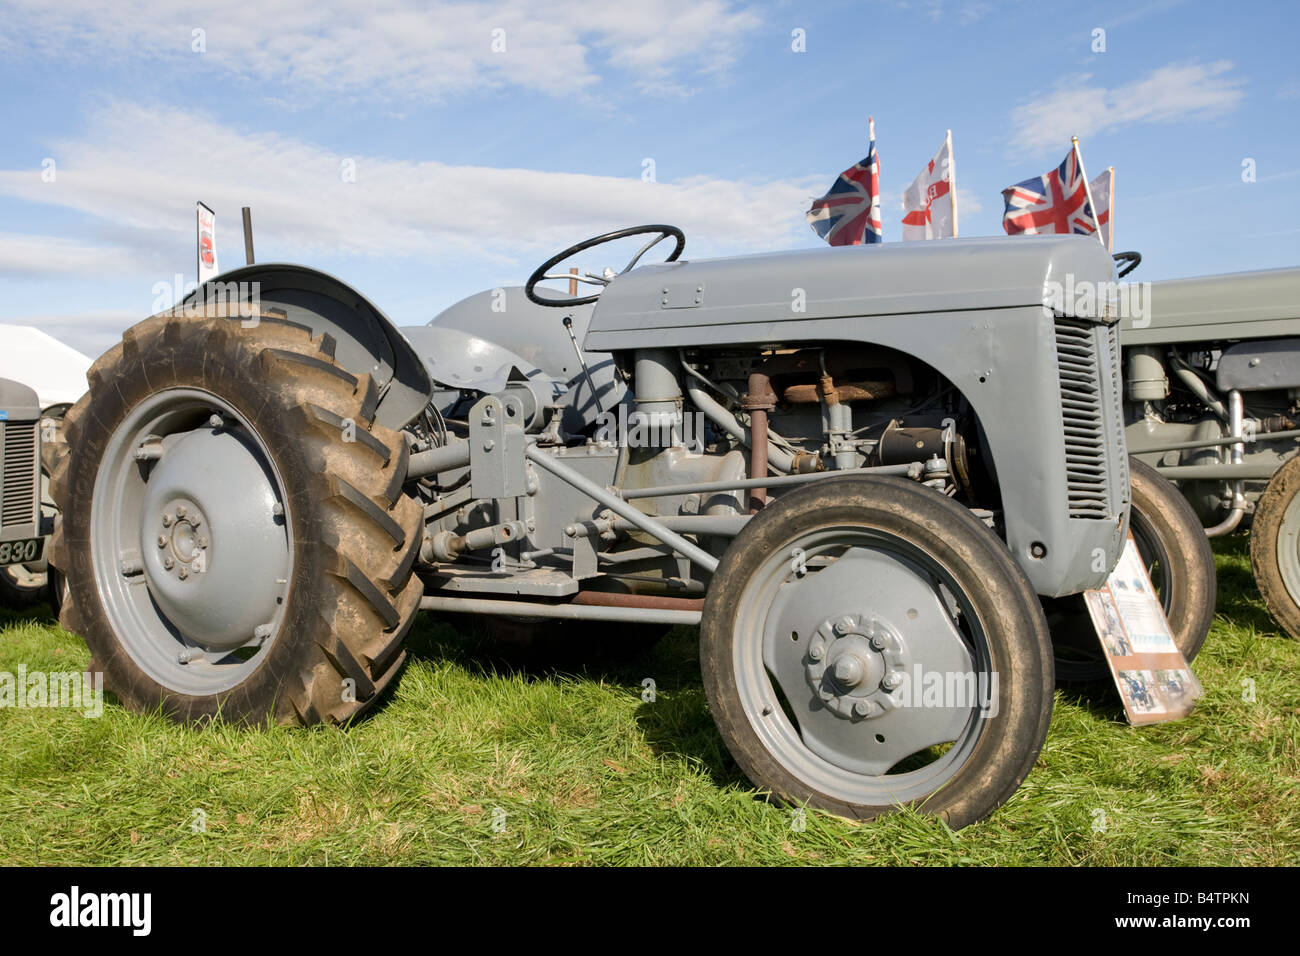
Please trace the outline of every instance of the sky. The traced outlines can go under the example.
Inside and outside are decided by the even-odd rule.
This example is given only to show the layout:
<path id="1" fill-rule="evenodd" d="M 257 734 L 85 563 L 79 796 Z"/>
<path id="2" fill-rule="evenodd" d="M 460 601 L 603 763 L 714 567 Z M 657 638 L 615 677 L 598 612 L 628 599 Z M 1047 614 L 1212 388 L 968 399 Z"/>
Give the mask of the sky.
<path id="1" fill-rule="evenodd" d="M 1145 259 L 1134 281 L 1300 265 L 1300 3 L 1143 0 L 1061 3 L 874 0 L 827 2 L 504 0 L 489 3 L 377 0 L 349 5 L 313 0 L 237 0 L 205 5 L 161 0 L 0 0 L 0 322 L 36 325 L 93 357 L 157 307 L 162 292 L 195 277 L 194 201 L 213 207 L 222 268 L 243 264 L 240 206 L 251 206 L 258 262 L 299 262 L 333 274 L 357 288 L 399 325 L 422 324 L 458 299 L 483 289 L 520 284 L 545 258 L 583 238 L 627 225 L 667 221 L 686 231 L 686 258 L 819 246 L 803 212 L 866 149 L 868 116 L 875 117 L 886 241 L 901 241 L 901 194 L 952 129 L 961 235 L 1001 235 L 1002 188 L 1058 165 L 1076 134 L 1089 177 L 1115 166 L 1115 248 L 1139 250 Z"/>

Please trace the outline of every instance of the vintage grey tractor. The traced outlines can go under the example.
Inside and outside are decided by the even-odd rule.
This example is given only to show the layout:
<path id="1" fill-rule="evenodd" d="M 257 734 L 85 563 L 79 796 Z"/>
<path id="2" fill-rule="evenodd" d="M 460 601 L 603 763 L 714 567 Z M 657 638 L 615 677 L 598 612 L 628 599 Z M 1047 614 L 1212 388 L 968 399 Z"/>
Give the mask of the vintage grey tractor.
<path id="1" fill-rule="evenodd" d="M 1251 560 L 1259 591 L 1276 620 L 1291 637 L 1300 638 L 1300 398 L 1300 267 L 1150 283 L 1149 309 L 1122 319 L 1121 330 L 1125 359 L 1125 407 L 1129 447 L 1134 456 L 1178 484 L 1211 537 L 1249 528 Z"/>
<path id="2" fill-rule="evenodd" d="M 52 507 L 44 507 L 42 468 L 42 412 L 36 392 L 25 384 L 0 378 L 0 604 L 13 608 L 26 606 L 42 600 L 56 600 L 61 591 L 58 576 L 50 573 L 48 542 L 54 519 Z"/>
<path id="3" fill-rule="evenodd" d="M 681 230 L 653 224 L 598 236 L 552 257 L 520 288 L 489 289 L 403 332 L 343 282 L 299 265 L 254 265 L 222 275 L 178 307 L 139 323 L 88 372 L 90 391 L 66 416 L 67 449 L 52 482 L 64 516 L 55 536 L 56 561 L 70 581 L 62 623 L 85 638 L 108 687 L 129 708 L 160 708 L 179 720 L 346 722 L 376 702 L 404 663 L 403 638 L 421 609 L 538 634 L 597 633 L 614 645 L 670 625 L 698 625 L 703 684 L 721 737 L 749 779 L 776 798 L 861 818 L 911 804 L 961 827 L 1006 801 L 1032 767 L 1047 732 L 1054 687 L 1053 648 L 1042 603 L 1103 584 L 1127 536 L 1131 484 L 1124 440 L 1117 330 L 1112 318 L 1044 307 L 1044 282 L 1066 272 L 1095 283 L 1114 281 L 1113 263 L 1095 241 L 1079 237 L 959 240 L 684 261 Z M 560 264 L 629 238 L 640 247 L 622 271 L 564 273 Z M 587 284 L 590 295 L 547 288 L 555 280 Z M 665 239 L 667 262 L 640 264 Z"/>

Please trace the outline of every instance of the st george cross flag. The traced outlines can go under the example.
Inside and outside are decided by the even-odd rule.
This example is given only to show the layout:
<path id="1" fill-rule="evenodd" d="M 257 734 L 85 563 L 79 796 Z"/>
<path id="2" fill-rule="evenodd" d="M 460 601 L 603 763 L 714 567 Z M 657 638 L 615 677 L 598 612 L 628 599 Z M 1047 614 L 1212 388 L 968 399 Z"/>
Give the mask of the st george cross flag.
<path id="1" fill-rule="evenodd" d="M 870 145 L 867 156 L 857 164 L 840 174 L 826 195 L 814 201 L 806 217 L 812 228 L 832 246 L 880 243 L 883 239 L 879 192 L 879 165 L 875 146 L 874 121 L 869 119 Z"/>
<path id="2" fill-rule="evenodd" d="M 955 197 L 955 175 L 951 136 L 949 130 L 944 144 L 904 193 L 903 240 L 910 240 L 955 237 L 957 233 L 957 215 Z"/>
<path id="3" fill-rule="evenodd" d="M 1108 168 L 1102 174 L 1090 182 L 1089 187 L 1093 204 L 1097 213 L 1097 221 L 1103 237 L 1106 241 L 1108 251 L 1113 251 L 1113 220 L 1111 215 L 1114 183 L 1114 166 Z"/>
<path id="4" fill-rule="evenodd" d="M 1003 224 L 1007 234 L 1049 234 L 1054 233 L 1096 235 L 1097 229 L 1087 197 L 1087 186 L 1076 144 L 1060 165 L 1046 174 L 1014 185 L 1003 190 L 1005 208 Z"/>

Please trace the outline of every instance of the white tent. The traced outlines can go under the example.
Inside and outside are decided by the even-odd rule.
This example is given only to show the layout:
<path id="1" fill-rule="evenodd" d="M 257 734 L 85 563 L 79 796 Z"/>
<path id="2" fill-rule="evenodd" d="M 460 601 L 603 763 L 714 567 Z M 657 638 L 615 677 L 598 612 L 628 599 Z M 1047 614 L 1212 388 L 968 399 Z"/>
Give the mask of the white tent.
<path id="1" fill-rule="evenodd" d="M 35 327 L 0 324 L 0 377 L 20 382 L 36 391 L 42 408 L 77 401 L 87 389 L 86 373 L 93 362 L 90 358 Z"/>

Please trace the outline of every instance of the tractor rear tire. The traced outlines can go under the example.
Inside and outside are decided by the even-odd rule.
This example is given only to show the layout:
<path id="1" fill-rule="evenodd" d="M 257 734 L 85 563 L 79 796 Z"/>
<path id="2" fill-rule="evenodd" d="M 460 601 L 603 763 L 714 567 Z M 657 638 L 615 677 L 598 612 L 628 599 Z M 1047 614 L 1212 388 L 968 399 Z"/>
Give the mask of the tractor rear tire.
<path id="1" fill-rule="evenodd" d="M 422 508 L 402 491 L 409 454 L 403 435 L 374 423 L 378 386 L 369 376 L 349 373 L 334 359 L 335 340 L 270 314 L 255 321 L 214 313 L 185 315 L 179 308 L 138 323 L 88 371 L 89 391 L 66 416 L 67 454 L 58 462 L 51 489 L 62 514 L 53 539 L 54 563 L 68 578 L 61 624 L 84 638 L 92 653 L 90 670 L 103 672 L 105 686 L 132 710 L 157 709 L 179 721 L 219 719 L 237 723 L 345 722 L 375 703 L 406 659 L 401 644 L 417 613 L 423 585 L 412 573 L 422 535 Z"/>
<path id="2" fill-rule="evenodd" d="M 1272 477 L 1257 504 L 1250 536 L 1250 550 L 1253 572 L 1263 600 L 1276 621 L 1291 638 L 1300 640 L 1300 456 L 1285 463 Z"/>

